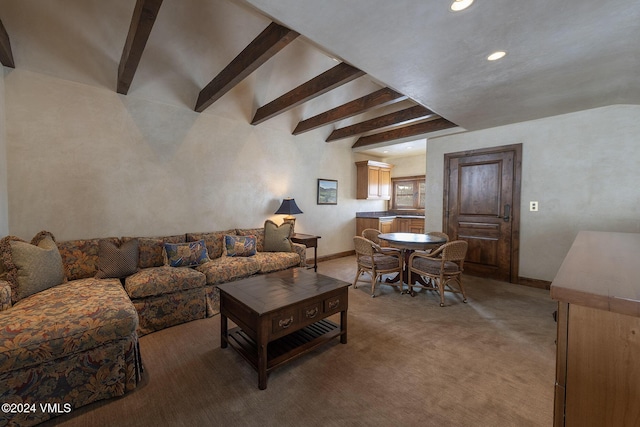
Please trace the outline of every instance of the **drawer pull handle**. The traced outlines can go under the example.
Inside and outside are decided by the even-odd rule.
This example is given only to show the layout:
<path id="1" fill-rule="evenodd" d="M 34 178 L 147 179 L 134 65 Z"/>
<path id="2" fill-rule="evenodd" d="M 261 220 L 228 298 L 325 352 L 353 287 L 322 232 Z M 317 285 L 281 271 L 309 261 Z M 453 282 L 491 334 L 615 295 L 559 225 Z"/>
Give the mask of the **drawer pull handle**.
<path id="1" fill-rule="evenodd" d="M 306 311 L 306 317 L 309 318 L 315 318 L 318 313 L 318 307 L 316 307 L 314 308 Z"/>
<path id="2" fill-rule="evenodd" d="M 288 328 L 292 324 L 294 319 L 292 315 L 290 318 L 281 320 L 279 322 L 279 327 L 283 328 Z"/>
<path id="3" fill-rule="evenodd" d="M 340 303 L 340 301 L 341 300 L 337 299 L 333 301 L 329 301 L 328 305 L 330 310 L 332 310 L 338 307 Z"/>

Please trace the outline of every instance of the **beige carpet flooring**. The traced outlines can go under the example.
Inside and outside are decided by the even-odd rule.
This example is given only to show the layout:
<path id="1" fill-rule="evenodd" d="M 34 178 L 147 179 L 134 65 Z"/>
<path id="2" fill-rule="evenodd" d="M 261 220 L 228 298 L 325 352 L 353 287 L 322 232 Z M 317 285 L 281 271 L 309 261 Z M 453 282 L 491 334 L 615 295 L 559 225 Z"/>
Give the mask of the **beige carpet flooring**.
<path id="1" fill-rule="evenodd" d="M 552 424 L 555 357 L 555 324 L 552 317 L 555 306 L 547 291 L 484 279 L 465 276 L 469 303 L 463 304 L 458 296 L 448 294 L 446 308 L 439 307 L 437 293 L 422 291 L 414 297 L 400 294 L 394 287 L 383 285 L 375 298 L 370 297 L 366 279 L 355 289 L 349 288 L 348 344 L 342 345 L 336 340 L 270 373 L 267 390 L 258 390 L 256 373 L 232 348 L 220 349 L 219 316 L 170 328 L 141 338 L 141 351 L 146 370 L 141 385 L 133 392 L 121 398 L 95 403 L 50 421 L 46 425 L 79 426 L 490 426 L 548 426 Z M 320 263 L 318 272 L 350 282 L 355 275 L 355 259 L 348 257 Z"/>

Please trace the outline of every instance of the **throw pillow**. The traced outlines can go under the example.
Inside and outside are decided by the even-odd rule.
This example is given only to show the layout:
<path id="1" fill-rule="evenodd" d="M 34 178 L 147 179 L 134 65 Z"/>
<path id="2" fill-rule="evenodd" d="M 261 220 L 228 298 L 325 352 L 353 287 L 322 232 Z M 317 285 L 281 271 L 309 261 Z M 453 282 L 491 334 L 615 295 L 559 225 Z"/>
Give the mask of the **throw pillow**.
<path id="1" fill-rule="evenodd" d="M 264 252 L 292 252 L 292 245 L 289 237 L 291 233 L 291 228 L 292 224 L 288 222 L 284 222 L 279 226 L 270 220 L 266 220 L 264 226 Z"/>
<path id="2" fill-rule="evenodd" d="M 234 233 L 228 233 L 232 235 L 249 236 L 254 236 L 256 239 L 256 252 L 260 252 L 264 250 L 264 227 L 260 227 L 258 228 L 254 228 L 236 229 Z"/>
<path id="3" fill-rule="evenodd" d="M 257 240 L 255 236 L 251 235 L 247 236 L 231 235 L 224 235 L 224 255 L 232 257 L 248 257 L 256 254 L 256 250 Z"/>
<path id="4" fill-rule="evenodd" d="M 55 238 L 51 233 L 43 231 L 39 233 L 28 243 L 14 236 L 8 236 L 0 240 L 0 254 L 5 272 L 5 278 L 11 285 L 13 303 L 38 292 L 58 285 L 64 282 L 65 278 L 61 255 L 55 242 Z"/>
<path id="5" fill-rule="evenodd" d="M 206 245 L 204 240 L 200 240 L 195 242 L 179 243 L 164 243 L 164 247 L 166 259 L 165 265 L 168 265 L 172 267 L 193 267 L 210 261 Z"/>
<path id="6" fill-rule="evenodd" d="M 98 271 L 95 276 L 97 278 L 122 278 L 131 275 L 137 271 L 139 254 L 139 244 L 137 239 L 133 239 L 125 242 L 118 247 L 114 242 L 104 239 L 99 240 L 98 261 L 97 263 Z"/>

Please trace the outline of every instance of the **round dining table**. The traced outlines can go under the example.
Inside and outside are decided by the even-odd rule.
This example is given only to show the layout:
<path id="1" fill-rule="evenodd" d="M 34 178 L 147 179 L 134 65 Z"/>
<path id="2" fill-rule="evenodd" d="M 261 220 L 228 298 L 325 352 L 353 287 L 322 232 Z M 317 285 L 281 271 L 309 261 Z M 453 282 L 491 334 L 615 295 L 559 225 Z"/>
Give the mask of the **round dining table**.
<path id="1" fill-rule="evenodd" d="M 410 272 L 408 262 L 411 253 L 416 250 L 421 250 L 434 249 L 447 242 L 447 239 L 439 235 L 412 233 L 383 233 L 378 235 L 379 239 L 388 242 L 389 246 L 403 250 L 404 256 L 404 261 L 403 274 L 406 279 L 406 283 L 408 286 L 408 292 L 412 294 L 411 289 L 411 285 L 417 281 L 425 285 L 423 280 L 418 274 Z M 386 283 L 395 283 L 399 281 L 400 274 L 395 277 L 386 279 Z"/>
<path id="2" fill-rule="evenodd" d="M 437 247 L 447 242 L 445 238 L 440 236 L 427 233 L 428 234 L 410 233 L 383 233 L 378 235 L 378 238 L 387 241 L 391 247 L 408 250 L 425 250 Z"/>

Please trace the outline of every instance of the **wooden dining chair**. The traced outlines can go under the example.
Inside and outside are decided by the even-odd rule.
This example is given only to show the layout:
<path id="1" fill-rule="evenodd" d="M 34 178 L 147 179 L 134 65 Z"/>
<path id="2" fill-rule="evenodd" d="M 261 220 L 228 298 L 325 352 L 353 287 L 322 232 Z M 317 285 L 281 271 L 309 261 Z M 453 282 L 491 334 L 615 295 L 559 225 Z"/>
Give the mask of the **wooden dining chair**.
<path id="1" fill-rule="evenodd" d="M 370 240 L 360 236 L 353 236 L 358 270 L 353 283 L 354 290 L 356 288 L 358 280 L 363 273 L 368 272 L 371 277 L 371 296 L 375 298 L 375 285 L 384 274 L 399 273 L 399 280 L 397 284 L 389 283 L 393 286 L 399 286 L 401 292 L 403 288 L 403 280 L 402 276 L 403 264 L 402 251 L 397 251 L 389 252 L 385 251 L 377 244 Z"/>
<path id="2" fill-rule="evenodd" d="M 440 295 L 440 306 L 444 308 L 444 291 L 462 294 L 464 304 L 467 300 L 462 281 L 462 277 L 464 261 L 468 247 L 468 242 L 461 240 L 457 240 L 449 242 L 430 252 L 424 251 L 414 251 L 409 258 L 408 265 L 409 271 L 418 274 L 424 278 L 427 285 L 414 284 L 409 290 L 412 296 L 414 295 L 413 286 L 438 291 Z"/>

